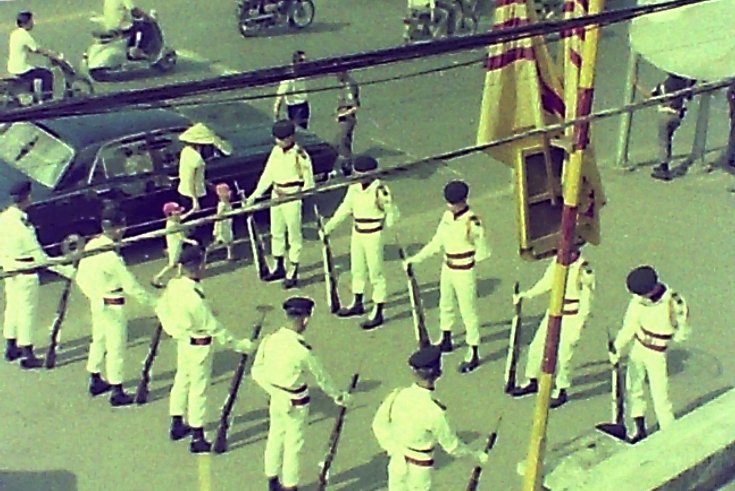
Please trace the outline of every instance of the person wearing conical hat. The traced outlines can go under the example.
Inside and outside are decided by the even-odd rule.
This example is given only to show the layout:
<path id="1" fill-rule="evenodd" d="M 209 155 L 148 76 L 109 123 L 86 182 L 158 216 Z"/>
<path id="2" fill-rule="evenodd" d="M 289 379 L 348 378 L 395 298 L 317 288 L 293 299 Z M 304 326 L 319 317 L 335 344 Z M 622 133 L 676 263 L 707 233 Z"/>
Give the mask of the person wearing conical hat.
<path id="1" fill-rule="evenodd" d="M 201 209 L 200 200 L 206 195 L 205 174 L 205 162 L 201 152 L 207 145 L 213 145 L 217 150 L 226 155 L 231 155 L 231 146 L 220 138 L 210 129 L 202 123 L 196 123 L 179 136 L 179 140 L 186 144 L 180 153 L 179 170 L 179 181 L 178 192 L 183 196 L 190 199 L 192 203 L 191 211 L 195 212 Z"/>

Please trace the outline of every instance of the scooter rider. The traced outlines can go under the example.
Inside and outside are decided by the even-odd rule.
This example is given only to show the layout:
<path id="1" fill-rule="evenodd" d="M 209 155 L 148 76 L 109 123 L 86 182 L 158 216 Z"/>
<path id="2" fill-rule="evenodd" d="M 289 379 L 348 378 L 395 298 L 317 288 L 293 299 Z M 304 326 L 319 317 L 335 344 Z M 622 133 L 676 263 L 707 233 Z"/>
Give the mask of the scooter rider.
<path id="1" fill-rule="evenodd" d="M 41 100 L 51 100 L 53 96 L 54 77 L 53 72 L 49 69 L 32 65 L 28 60 L 29 53 L 38 54 L 50 58 L 60 58 L 57 53 L 40 47 L 30 33 L 34 26 L 33 14 L 29 11 L 24 11 L 17 14 L 16 21 L 18 27 L 10 33 L 9 44 L 9 54 L 7 64 L 7 71 L 18 78 L 31 84 L 31 91 L 35 79 L 41 79 Z"/>
<path id="2" fill-rule="evenodd" d="M 147 55 L 144 50 L 143 40 L 147 37 L 143 27 L 140 23 L 133 22 L 133 19 L 148 19 L 149 15 L 142 9 L 134 5 L 133 0 L 104 0 L 103 9 L 103 26 L 106 31 L 117 31 L 121 33 L 129 39 L 130 54 L 132 58 L 139 59 L 145 59 Z"/>

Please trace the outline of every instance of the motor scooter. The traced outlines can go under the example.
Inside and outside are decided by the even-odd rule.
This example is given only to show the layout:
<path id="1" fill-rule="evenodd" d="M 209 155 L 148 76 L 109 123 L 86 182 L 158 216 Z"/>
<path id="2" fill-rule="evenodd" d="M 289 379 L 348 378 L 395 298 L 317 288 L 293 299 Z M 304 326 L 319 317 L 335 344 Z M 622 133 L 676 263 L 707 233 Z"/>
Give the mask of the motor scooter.
<path id="1" fill-rule="evenodd" d="M 312 23 L 315 15 L 315 8 L 313 0 L 292 0 L 290 6 L 286 7 L 287 3 L 283 0 L 265 0 L 262 14 L 259 7 L 259 0 L 238 0 L 237 5 L 238 29 L 242 36 L 247 37 L 255 35 L 259 32 L 277 26 L 288 25 L 301 30 Z"/>
<path id="2" fill-rule="evenodd" d="M 11 74 L 0 77 L 0 108 L 6 109 L 31 106 L 42 99 L 39 87 L 30 81 L 21 79 Z M 61 95 L 62 99 L 93 94 L 94 90 L 92 81 L 84 75 L 76 71 L 69 61 L 65 59 L 63 53 L 56 56 L 47 56 L 52 68 L 60 71 L 63 79 L 64 89 Z"/>
<path id="3" fill-rule="evenodd" d="M 133 19 L 133 26 L 130 30 L 96 31 L 92 33 L 96 39 L 95 43 L 91 45 L 83 56 L 82 65 L 92 79 L 98 81 L 111 81 L 122 80 L 126 75 L 130 76 L 153 70 L 164 73 L 173 69 L 177 61 L 177 52 L 166 45 L 163 31 L 158 21 L 156 11 L 151 11 L 146 17 Z M 135 32 L 135 39 L 131 39 L 131 32 Z"/>

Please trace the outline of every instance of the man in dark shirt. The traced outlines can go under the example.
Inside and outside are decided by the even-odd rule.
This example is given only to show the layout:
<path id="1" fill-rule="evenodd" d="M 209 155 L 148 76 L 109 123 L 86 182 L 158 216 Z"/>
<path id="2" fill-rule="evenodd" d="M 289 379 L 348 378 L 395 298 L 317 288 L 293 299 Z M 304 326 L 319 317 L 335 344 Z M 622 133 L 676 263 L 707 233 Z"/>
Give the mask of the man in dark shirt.
<path id="1" fill-rule="evenodd" d="M 356 123 L 356 113 L 360 105 L 359 87 L 352 77 L 345 71 L 337 72 L 336 76 L 341 85 L 339 91 L 336 117 L 339 127 L 339 131 L 336 143 L 342 173 L 346 176 L 350 175 L 352 171 L 352 147 L 354 130 Z"/>
<path id="2" fill-rule="evenodd" d="M 658 108 L 659 114 L 658 133 L 659 155 L 659 165 L 655 167 L 651 175 L 655 179 L 669 181 L 674 177 L 669 167 L 671 158 L 673 137 L 675 132 L 680 126 L 686 111 L 685 99 L 691 100 L 691 94 L 674 98 L 662 103 Z M 654 97 L 670 94 L 693 86 L 696 81 L 672 74 L 668 74 L 667 78 L 654 89 L 651 94 Z"/>

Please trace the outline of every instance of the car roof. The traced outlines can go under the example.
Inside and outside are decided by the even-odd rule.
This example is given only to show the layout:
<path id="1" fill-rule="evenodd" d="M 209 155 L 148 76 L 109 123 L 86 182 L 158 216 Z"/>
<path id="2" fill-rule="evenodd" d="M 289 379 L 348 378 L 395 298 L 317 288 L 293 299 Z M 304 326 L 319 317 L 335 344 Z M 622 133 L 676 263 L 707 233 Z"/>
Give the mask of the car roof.
<path id="1" fill-rule="evenodd" d="M 148 109 L 146 110 L 128 110 L 85 115 L 80 115 L 49 119 L 36 120 L 35 124 L 51 132 L 77 150 L 102 144 L 112 140 L 116 140 L 133 134 L 150 132 L 159 129 L 185 127 L 191 125 L 191 121 L 181 114 L 174 111 L 163 109 Z"/>

